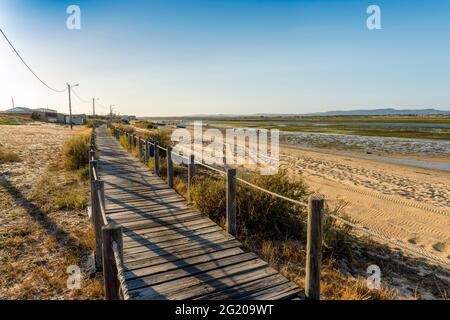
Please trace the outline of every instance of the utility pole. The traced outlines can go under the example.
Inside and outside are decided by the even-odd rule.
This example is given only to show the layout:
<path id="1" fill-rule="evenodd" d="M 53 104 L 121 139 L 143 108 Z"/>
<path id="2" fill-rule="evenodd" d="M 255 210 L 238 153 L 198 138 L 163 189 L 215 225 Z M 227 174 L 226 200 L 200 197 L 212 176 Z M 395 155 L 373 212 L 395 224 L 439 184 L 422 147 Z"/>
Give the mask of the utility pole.
<path id="1" fill-rule="evenodd" d="M 71 130 L 73 129 L 72 122 L 72 117 L 71 100 L 71 87 L 69 83 L 67 83 L 68 88 L 69 102 L 69 121 Z"/>
<path id="2" fill-rule="evenodd" d="M 93 117 L 95 120 L 95 98 L 93 98 Z"/>
<path id="3" fill-rule="evenodd" d="M 72 85 L 72 86 L 68 83 L 67 84 L 68 88 L 69 102 L 69 119 L 71 131 L 73 129 L 72 116 L 71 99 L 71 87 L 74 87 L 78 86 L 79 84 Z"/>
<path id="4" fill-rule="evenodd" d="M 110 118 L 112 121 L 112 117 L 113 113 L 112 113 L 114 105 L 110 105 Z"/>

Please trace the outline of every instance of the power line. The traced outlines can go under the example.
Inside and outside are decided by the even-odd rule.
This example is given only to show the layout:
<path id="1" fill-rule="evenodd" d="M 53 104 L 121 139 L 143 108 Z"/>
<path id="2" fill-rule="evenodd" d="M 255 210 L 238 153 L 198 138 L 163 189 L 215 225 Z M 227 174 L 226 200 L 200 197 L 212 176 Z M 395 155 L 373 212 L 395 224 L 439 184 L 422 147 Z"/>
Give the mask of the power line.
<path id="1" fill-rule="evenodd" d="M 80 97 L 72 87 L 71 89 L 74 94 L 81 102 L 86 103 L 90 103 L 91 101 L 86 100 Z"/>
<path id="2" fill-rule="evenodd" d="M 63 90 L 57 90 L 50 86 L 41 79 L 31 68 L 25 61 L 18 52 L 5 34 L 1 28 L 0 27 L 0 31 L 8 43 L 23 63 L 34 76 L 44 85 L 49 89 L 56 92 L 64 92 L 68 89 L 66 88 Z"/>

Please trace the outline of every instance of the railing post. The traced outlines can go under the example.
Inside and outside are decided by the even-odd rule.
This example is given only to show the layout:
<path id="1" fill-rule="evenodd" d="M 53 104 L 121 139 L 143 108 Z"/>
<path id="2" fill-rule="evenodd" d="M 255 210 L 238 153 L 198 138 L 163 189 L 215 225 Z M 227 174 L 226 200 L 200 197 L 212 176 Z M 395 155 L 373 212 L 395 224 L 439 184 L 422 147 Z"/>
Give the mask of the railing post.
<path id="1" fill-rule="evenodd" d="M 102 265 L 102 236 L 101 234 L 103 225 L 103 221 L 102 214 L 99 201 L 103 201 L 102 202 L 104 208 L 104 182 L 100 180 L 94 180 L 93 183 L 93 196 L 92 201 L 93 199 L 92 210 L 92 220 L 94 225 L 95 239 L 96 243 L 95 258 L 96 269 L 101 271 Z M 98 197 L 98 191 L 100 191 L 100 200 Z"/>
<path id="2" fill-rule="evenodd" d="M 312 195 L 309 199 L 308 215 L 307 238 L 306 268 L 305 283 L 305 291 L 306 299 L 311 300 L 320 300 L 320 284 L 321 262 L 322 231 L 322 214 L 324 206 L 324 199 L 317 195 Z"/>
<path id="3" fill-rule="evenodd" d="M 91 160 L 89 163 L 89 179 L 90 183 L 91 199 L 91 219 L 94 205 L 94 184 L 93 186 L 94 178 L 94 171 L 95 169 L 97 173 L 98 171 L 98 161 L 96 160 Z"/>
<path id="4" fill-rule="evenodd" d="M 149 147 L 150 145 L 148 140 L 146 139 L 144 142 L 145 151 L 144 158 L 145 164 L 148 165 L 149 160 L 149 156 L 150 152 L 149 151 Z"/>
<path id="5" fill-rule="evenodd" d="M 140 137 L 136 138 L 138 139 L 138 155 L 139 161 L 142 161 L 142 141 Z"/>
<path id="6" fill-rule="evenodd" d="M 227 181 L 226 202 L 226 224 L 228 233 L 235 237 L 237 236 L 236 219 L 236 169 L 227 169 L 227 176 L 226 183 Z"/>
<path id="7" fill-rule="evenodd" d="M 120 282 L 118 278 L 118 271 L 113 247 L 113 243 L 116 243 L 120 254 L 122 255 L 123 253 L 122 227 L 114 223 L 103 226 L 102 230 L 103 252 L 102 251 L 103 259 L 103 270 L 104 282 L 105 300 L 121 300 L 120 291 Z M 121 256 L 120 262 L 123 261 Z"/>
<path id="8" fill-rule="evenodd" d="M 151 139 L 150 142 L 151 145 L 150 150 L 150 155 L 148 156 L 153 157 L 154 157 L 155 153 L 155 141 Z"/>
<path id="9" fill-rule="evenodd" d="M 193 180 L 195 172 L 195 159 L 194 155 L 190 155 L 188 166 L 188 202 L 192 203 L 191 191 Z"/>
<path id="10" fill-rule="evenodd" d="M 159 154 L 158 141 L 155 141 L 154 146 L 154 170 L 156 175 L 159 176 L 160 176 L 159 161 Z"/>
<path id="11" fill-rule="evenodd" d="M 167 147 L 167 181 L 170 188 L 173 188 L 174 173 L 173 170 L 172 151 L 172 147 L 168 146 L 170 147 Z"/>

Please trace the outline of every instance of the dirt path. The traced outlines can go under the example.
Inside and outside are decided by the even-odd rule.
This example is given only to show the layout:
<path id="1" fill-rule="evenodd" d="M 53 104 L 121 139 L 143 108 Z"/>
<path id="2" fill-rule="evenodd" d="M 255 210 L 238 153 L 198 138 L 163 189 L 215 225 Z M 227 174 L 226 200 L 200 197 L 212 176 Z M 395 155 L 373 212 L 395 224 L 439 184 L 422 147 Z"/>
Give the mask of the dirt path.
<path id="1" fill-rule="evenodd" d="M 345 212 L 357 222 L 390 238 L 401 240 L 406 243 L 412 244 L 450 261 L 450 173 L 384 163 L 375 161 L 302 150 L 291 148 L 282 148 L 282 164 L 295 174 L 302 174 L 311 188 L 315 191 L 323 194 L 331 203 L 341 200 L 346 202 Z"/>

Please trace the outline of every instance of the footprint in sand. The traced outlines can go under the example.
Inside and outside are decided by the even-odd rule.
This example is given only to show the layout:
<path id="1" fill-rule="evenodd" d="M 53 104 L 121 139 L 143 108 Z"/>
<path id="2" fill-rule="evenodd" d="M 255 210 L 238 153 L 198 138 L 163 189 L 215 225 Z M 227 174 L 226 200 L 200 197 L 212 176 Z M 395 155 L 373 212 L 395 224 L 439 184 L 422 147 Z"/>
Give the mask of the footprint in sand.
<path id="1" fill-rule="evenodd" d="M 433 244 L 433 249 L 439 252 L 447 252 L 450 248 L 449 244 L 444 243 L 440 242 Z"/>

